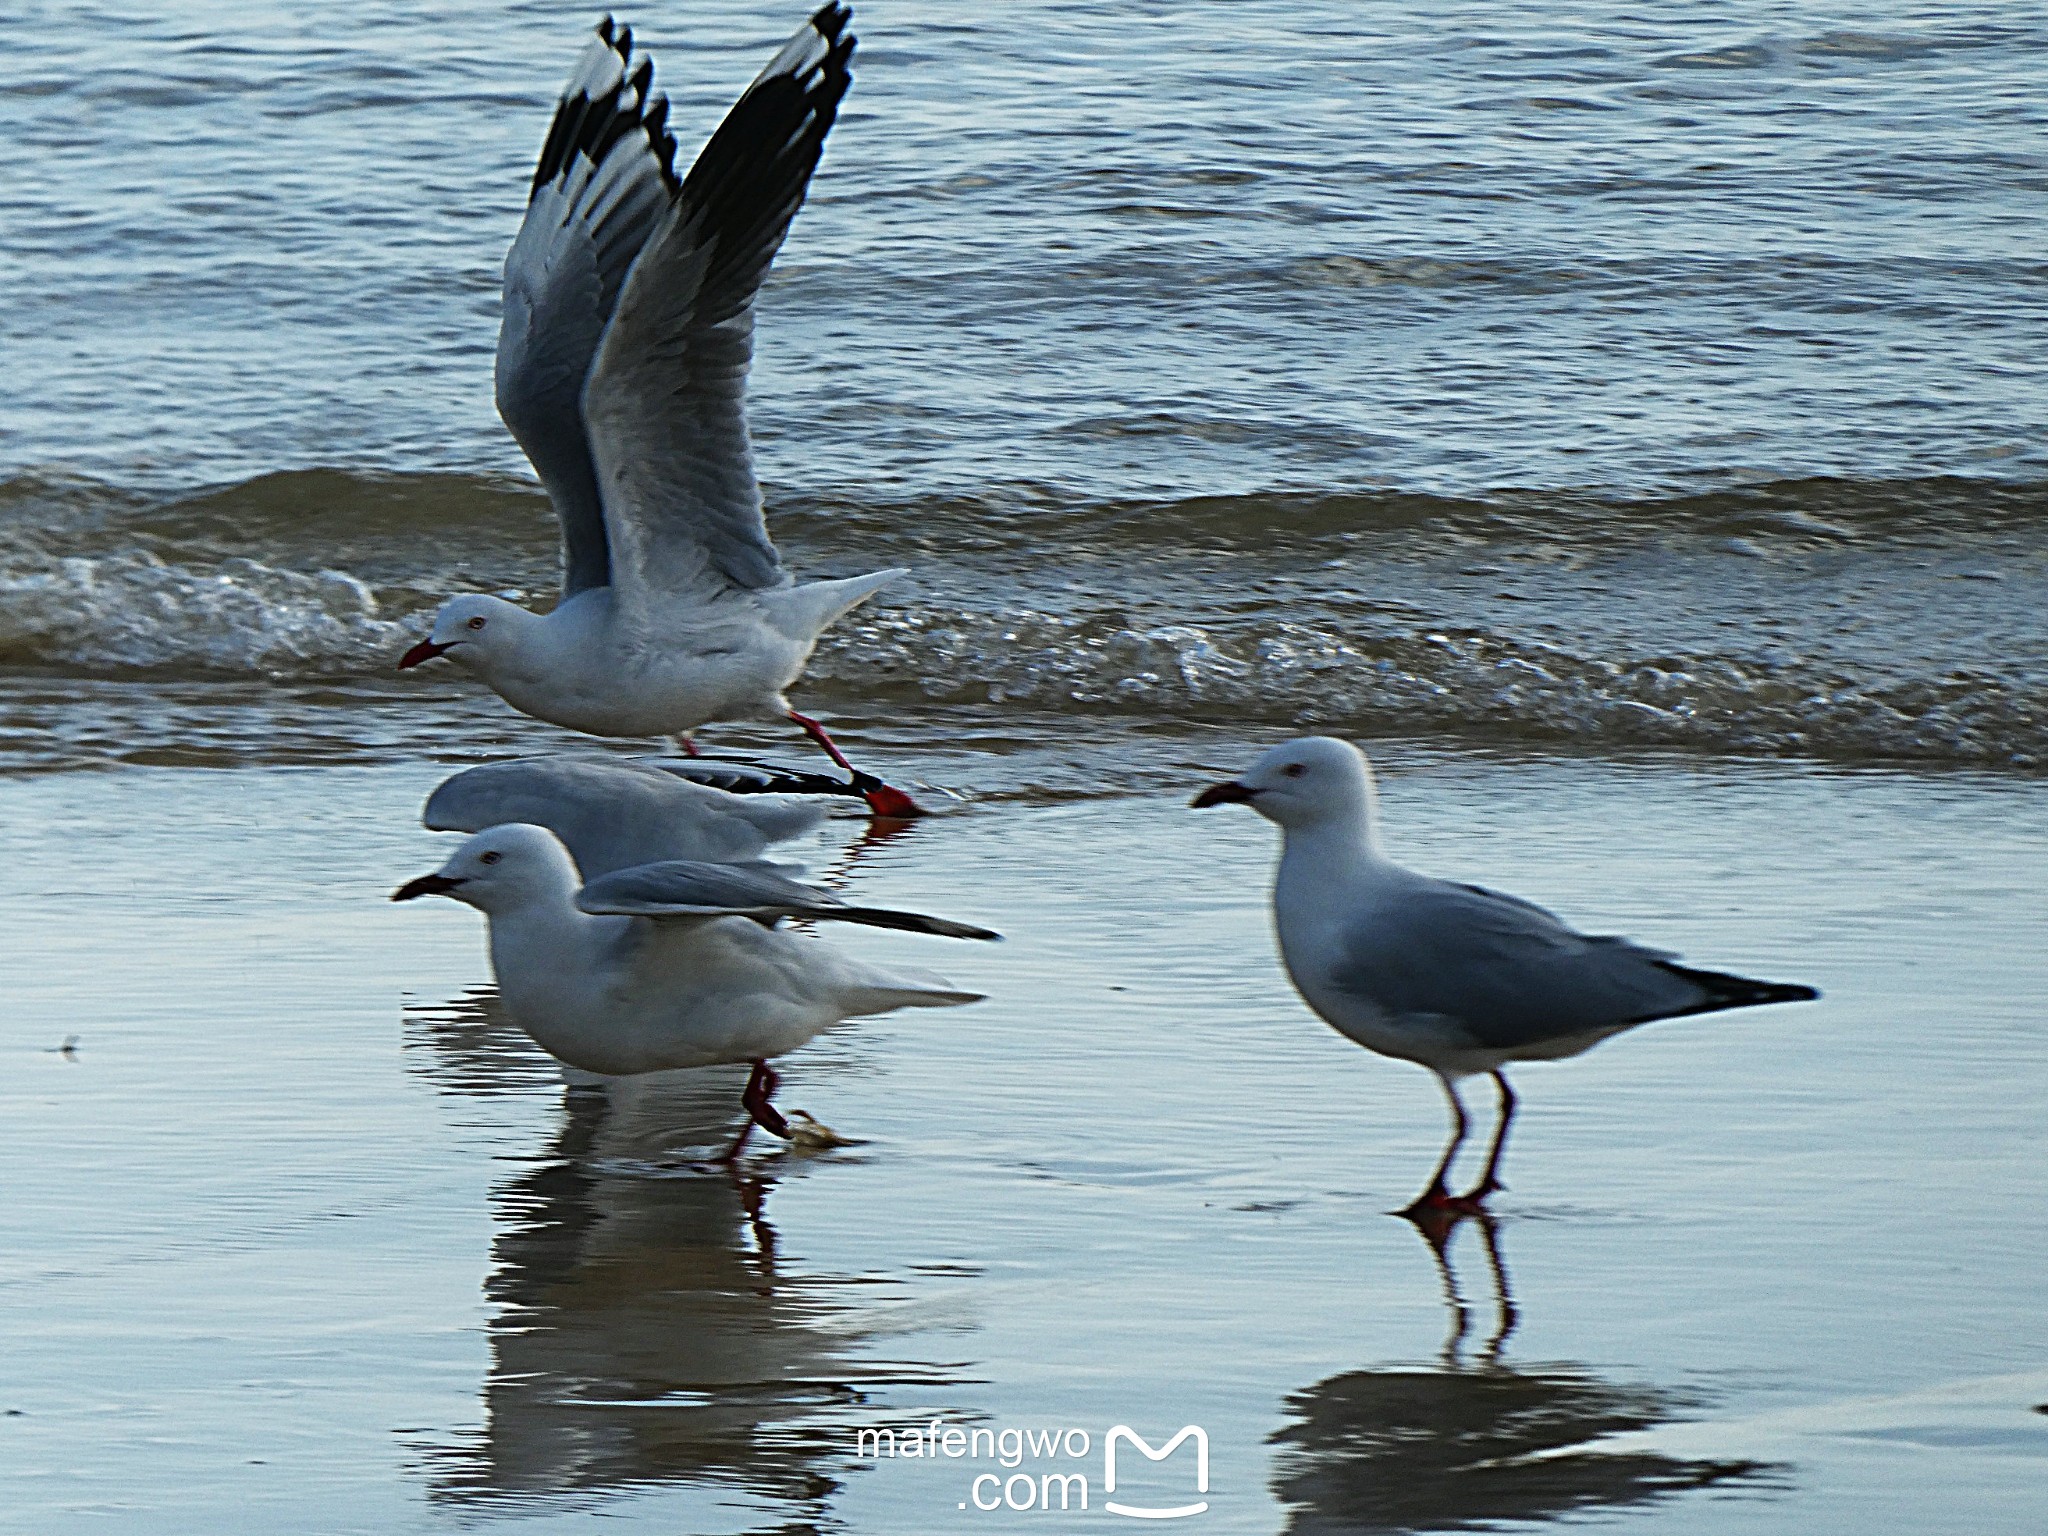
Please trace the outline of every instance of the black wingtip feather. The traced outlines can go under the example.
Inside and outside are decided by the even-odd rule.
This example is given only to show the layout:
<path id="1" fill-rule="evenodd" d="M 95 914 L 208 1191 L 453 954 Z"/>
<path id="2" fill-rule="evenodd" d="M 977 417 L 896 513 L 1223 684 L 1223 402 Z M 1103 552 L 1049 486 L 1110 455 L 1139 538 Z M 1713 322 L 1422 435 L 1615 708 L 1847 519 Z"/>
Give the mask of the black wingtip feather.
<path id="1" fill-rule="evenodd" d="M 616 53 L 629 72 L 623 84 L 596 100 L 581 92 L 560 99 L 536 165 L 530 196 L 565 174 L 572 158 L 579 153 L 599 165 L 618 143 L 636 130 L 643 132 L 671 198 L 679 193 L 682 185 L 674 170 L 675 141 L 666 131 L 667 97 L 653 95 L 654 61 L 645 57 L 632 68 L 632 28 L 618 25 L 609 14 L 596 27 L 597 36 Z"/>
<path id="2" fill-rule="evenodd" d="M 809 24 L 826 46 L 824 57 L 806 60 L 801 68 L 759 79 L 734 106 L 699 155 L 682 184 L 682 193 L 716 243 L 712 270 L 703 280 L 707 292 L 724 286 L 751 299 L 754 283 L 744 276 L 771 261 L 793 217 L 801 207 L 840 104 L 853 79 L 848 65 L 858 39 L 843 31 L 851 9 L 833 3 L 816 12 Z"/>
<path id="3" fill-rule="evenodd" d="M 752 761 L 700 757 L 692 759 L 655 759 L 653 765 L 684 779 L 737 794 L 763 794 L 809 796 L 862 797 L 861 787 L 829 774 Z"/>
<path id="4" fill-rule="evenodd" d="M 1717 972 L 1696 969 L 1667 961 L 1659 961 L 1660 968 L 1701 988 L 1707 994 L 1703 1003 L 1682 1012 L 1690 1014 L 1783 1003 L 1817 1000 L 1821 993 L 1809 985 L 1763 981 Z"/>
<path id="5" fill-rule="evenodd" d="M 851 17 L 851 8 L 834 0 L 818 10 L 811 18 L 811 26 L 830 42 L 837 43 L 841 32 Z"/>
<path id="6" fill-rule="evenodd" d="M 999 941 L 1002 936 L 997 932 L 973 925 L 921 914 L 884 909 L 848 907 L 818 914 L 830 919 L 883 928 L 960 939 Z"/>

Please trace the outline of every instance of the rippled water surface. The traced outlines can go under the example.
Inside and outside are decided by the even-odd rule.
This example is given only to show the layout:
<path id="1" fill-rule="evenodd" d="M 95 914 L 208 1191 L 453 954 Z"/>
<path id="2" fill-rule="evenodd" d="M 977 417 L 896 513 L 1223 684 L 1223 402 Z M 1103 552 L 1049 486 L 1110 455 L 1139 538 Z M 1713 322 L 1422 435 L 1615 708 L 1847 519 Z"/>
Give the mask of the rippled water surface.
<path id="1" fill-rule="evenodd" d="M 2048 1456 L 2040 958 L 2048 728 L 2047 23 L 2029 6 L 1105 4 L 862 2 L 855 88 L 761 304 L 751 410 L 775 535 L 805 575 L 910 565 L 914 575 L 832 632 L 798 695 L 866 758 L 953 813 L 887 841 L 835 822 L 802 857 L 864 895 L 992 922 L 1011 941 L 967 953 L 866 931 L 841 942 L 952 971 L 989 1003 L 840 1030 L 787 1061 L 787 1092 L 856 1144 L 708 1178 L 692 1158 L 733 1126 L 724 1073 L 572 1089 L 497 1011 L 473 914 L 382 899 L 442 855 L 416 806 L 451 764 L 564 742 L 451 672 L 390 667 L 451 590 L 553 591 L 553 522 L 490 402 L 498 271 L 554 94 L 595 15 L 580 5 L 171 3 L 0 12 L 0 248 L 0 807 L 13 855 L 0 891 L 0 1316 L 0 1526 L 30 1530 L 934 1532 L 1127 1527 L 1100 1508 L 1105 1430 L 1207 1428 L 1211 1509 L 1172 1528 L 1304 1536 L 1547 1525 L 1718 1533 L 2035 1530 Z M 1822 986 L 1823 1003 L 1662 1025 L 1526 1081 L 1498 1224 L 1428 1235 L 1395 1218 L 1443 1133 L 1430 1082 L 1323 1031 L 1279 976 L 1260 909 L 1271 841 L 1251 816 L 1185 812 L 1189 791 L 1302 725 L 1381 740 L 1395 852 L 1719 964 Z M 858 1433 L 942 1424 L 1089 1433 L 1090 1512 L 977 1512 L 966 1462 L 861 1456 Z M 803 9 L 717 1 L 620 13 L 655 52 L 687 155 Z M 1190 1498 L 1188 1465 L 1125 1459 L 1126 1498 Z M 717 745 L 799 758 L 783 730 L 731 726 Z"/>
<path id="2" fill-rule="evenodd" d="M 1973 468 L 2039 474 L 2043 30 L 2025 7 L 1886 5 L 1847 28 L 1838 6 L 1756 3 L 1669 8 L 1524 6 L 1020 4 L 980 9 L 885 1 L 861 7 L 859 80 L 765 308 L 757 419 L 776 486 L 819 494 L 1031 489 L 1090 498 L 1375 487 L 1464 492 L 1517 484 L 1638 489 L 1748 472 L 1898 477 Z M 11 286 L 17 465 L 84 467 L 112 478 L 233 480 L 288 464 L 511 470 L 486 389 L 498 274 L 548 107 L 588 16 L 564 5 L 17 7 L 5 33 L 5 119 L 30 162 L 4 206 L 26 281 Z M 703 135 L 795 9 L 724 3 L 632 17 L 659 59 L 686 140 Z"/>
<path id="3" fill-rule="evenodd" d="M 808 572 L 914 563 L 920 576 L 836 632 L 814 687 L 830 703 L 923 701 L 1625 745 L 2036 768 L 2048 750 L 2043 378 L 2046 27 L 2024 7 L 1892 7 L 1856 20 L 1804 4 L 1626 8 L 1019 4 L 989 8 L 863 6 L 857 86 L 763 303 L 752 413 L 778 532 Z M 32 8 L 0 20 L 0 126 L 24 151 L 0 205 L 17 278 L 0 297 L 11 371 L 0 456 L 0 664 L 70 675 L 361 677 L 381 671 L 420 610 L 454 587 L 550 588 L 551 524 L 489 399 L 497 275 L 550 99 L 589 19 L 574 7 Z M 657 55 L 688 150 L 792 18 L 756 4 L 633 17 Z"/>

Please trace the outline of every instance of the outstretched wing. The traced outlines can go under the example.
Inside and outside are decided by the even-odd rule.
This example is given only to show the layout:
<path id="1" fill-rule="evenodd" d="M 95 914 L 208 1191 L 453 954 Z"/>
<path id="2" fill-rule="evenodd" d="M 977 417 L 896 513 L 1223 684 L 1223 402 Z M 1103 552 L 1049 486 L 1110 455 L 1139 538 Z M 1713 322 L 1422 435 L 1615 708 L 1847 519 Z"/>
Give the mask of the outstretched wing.
<path id="1" fill-rule="evenodd" d="M 666 861 L 620 870 L 586 883 L 575 901 L 580 910 L 596 915 L 625 915 L 661 919 L 702 919 L 738 915 L 769 923 L 785 917 L 846 922 L 961 938 L 994 939 L 1000 936 L 989 930 L 920 914 L 851 906 L 829 893 L 761 870 L 688 861 Z"/>
<path id="2" fill-rule="evenodd" d="M 583 393 L 603 334 L 635 261 L 678 194 L 665 97 L 652 94 L 652 60 L 632 61 L 632 32 L 605 18 L 560 99 L 534 175 L 526 217 L 506 259 L 495 385 L 499 412 L 540 475 L 562 525 L 565 596 L 610 582 L 610 562 L 597 477 L 582 410 Z"/>
<path id="3" fill-rule="evenodd" d="M 1540 907 L 1478 887 L 1420 878 L 1398 903 L 1378 910 L 1350 936 L 1332 978 L 1339 987 L 1394 1015 L 1425 1016 L 1450 1021 L 1486 1049 L 1509 1050 L 1703 1009 L 1708 995 L 1669 955 L 1617 937 L 1582 935 Z"/>
<path id="4" fill-rule="evenodd" d="M 836 2 L 819 10 L 751 85 L 704 148 L 663 221 L 635 263 L 603 339 L 582 400 L 601 489 L 614 586 L 628 606 L 653 607 L 670 595 L 780 586 L 789 580 L 766 531 L 743 410 L 755 296 L 804 196 L 844 93 L 855 39 L 844 30 L 851 11 Z"/>

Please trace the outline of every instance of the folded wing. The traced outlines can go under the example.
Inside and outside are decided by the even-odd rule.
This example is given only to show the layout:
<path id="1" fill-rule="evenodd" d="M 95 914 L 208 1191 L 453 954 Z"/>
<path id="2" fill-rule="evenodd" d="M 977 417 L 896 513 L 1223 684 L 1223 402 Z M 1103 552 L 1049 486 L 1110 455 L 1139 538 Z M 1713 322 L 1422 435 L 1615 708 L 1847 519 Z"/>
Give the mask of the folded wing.
<path id="1" fill-rule="evenodd" d="M 670 596 L 780 586 L 789 580 L 767 535 L 745 421 L 744 386 L 751 355 L 754 299 L 807 189 L 850 78 L 848 65 L 856 40 L 844 30 L 851 13 L 836 2 L 821 8 L 750 86 L 706 146 L 635 263 L 603 337 L 581 402 L 601 492 L 613 583 L 627 609 L 655 606 Z"/>
<path id="2" fill-rule="evenodd" d="M 1380 910 L 1350 936 L 1333 980 L 1341 987 L 1393 1015 L 1428 1016 L 1452 1022 L 1487 1050 L 1510 1050 L 1719 1006 L 1692 974 L 1670 964 L 1672 956 L 1617 937 L 1580 934 L 1540 907 L 1478 887 L 1421 879 L 1396 905 Z"/>
<path id="3" fill-rule="evenodd" d="M 616 871 L 588 882 L 577 897 L 577 907 L 593 915 L 625 915 L 657 919 L 705 919 L 738 915 L 769 923 L 785 918 L 837 921 L 952 937 L 991 940 L 1000 937 L 990 930 L 921 914 L 848 905 L 829 892 L 756 869 L 688 861 L 664 861 Z"/>
<path id="4" fill-rule="evenodd" d="M 666 131 L 667 101 L 652 92 L 652 62 L 633 59 L 631 29 L 616 28 L 609 17 L 602 22 L 559 102 L 535 172 L 526 217 L 506 259 L 496 377 L 498 411 L 541 477 L 562 525 L 565 597 L 610 582 L 610 561 L 596 470 L 581 409 L 585 383 L 631 268 L 681 190 L 673 169 L 674 141 Z"/>

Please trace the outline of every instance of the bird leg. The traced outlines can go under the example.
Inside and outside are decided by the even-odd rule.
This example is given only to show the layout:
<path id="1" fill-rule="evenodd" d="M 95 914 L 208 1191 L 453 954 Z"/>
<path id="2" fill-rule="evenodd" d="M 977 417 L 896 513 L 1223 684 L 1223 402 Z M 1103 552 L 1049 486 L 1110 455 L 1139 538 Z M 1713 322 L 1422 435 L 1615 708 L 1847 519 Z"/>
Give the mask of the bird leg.
<path id="1" fill-rule="evenodd" d="M 791 1134 L 788 1122 L 770 1101 L 779 1083 L 779 1077 L 764 1059 L 757 1059 L 741 1098 L 742 1106 L 747 1110 L 748 1118 L 722 1161 L 730 1165 L 739 1158 L 753 1128 L 757 1124 L 772 1134 L 787 1139 Z"/>
<path id="2" fill-rule="evenodd" d="M 1517 1102 L 1516 1097 L 1501 1071 L 1495 1068 L 1491 1073 L 1499 1091 L 1499 1119 L 1484 1172 L 1480 1180 L 1463 1196 L 1463 1200 L 1475 1206 L 1491 1194 L 1506 1189 L 1496 1176 Z"/>
<path id="3" fill-rule="evenodd" d="M 1427 1187 L 1401 1214 L 1411 1216 L 1424 1212 L 1465 1211 L 1472 1209 L 1467 1200 L 1450 1195 L 1446 1182 L 1451 1166 L 1468 1132 L 1467 1115 L 1452 1078 L 1440 1076 L 1440 1081 L 1450 1105 L 1453 1118 L 1453 1132 Z"/>
<path id="4" fill-rule="evenodd" d="M 835 764 L 848 774 L 851 784 L 862 796 L 874 816 L 893 819 L 913 819 L 926 814 L 907 793 L 892 787 L 873 775 L 855 769 L 833 741 L 821 723 L 791 709 L 786 716 L 818 744 Z"/>
<path id="5" fill-rule="evenodd" d="M 677 745 L 684 755 L 693 759 L 701 757 L 702 753 L 690 733 L 686 732 L 675 733 L 674 739 Z"/>

